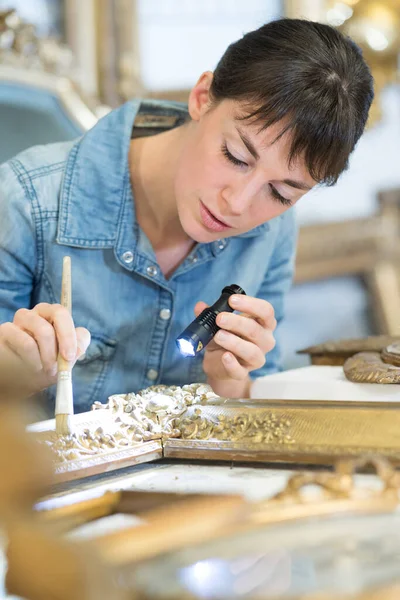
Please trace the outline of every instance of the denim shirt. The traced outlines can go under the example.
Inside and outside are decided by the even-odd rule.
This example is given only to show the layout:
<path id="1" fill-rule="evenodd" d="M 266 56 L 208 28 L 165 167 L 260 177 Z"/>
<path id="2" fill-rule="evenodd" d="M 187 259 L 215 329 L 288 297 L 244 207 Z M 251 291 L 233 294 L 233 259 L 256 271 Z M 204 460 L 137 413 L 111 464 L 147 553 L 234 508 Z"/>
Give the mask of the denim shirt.
<path id="1" fill-rule="evenodd" d="M 15 312 L 21 307 L 30 308 L 41 302 L 56 303 L 60 301 L 62 261 L 64 255 L 70 255 L 72 262 L 72 308 L 75 325 L 87 327 L 93 338 L 83 360 L 77 362 L 73 373 L 75 411 L 88 410 L 95 399 L 104 402 L 110 394 L 136 391 L 154 384 L 180 385 L 206 380 L 202 367 L 203 354 L 188 358 L 179 354 L 174 340 L 194 318 L 194 306 L 199 299 L 211 304 L 218 298 L 223 287 L 232 283 L 241 285 L 248 295 L 264 298 L 274 305 L 278 322 L 282 319 L 284 297 L 291 283 L 295 243 L 295 224 L 292 210 L 246 233 L 210 243 L 198 243 L 169 279 L 165 278 L 158 265 L 152 246 L 137 222 L 128 164 L 128 154 L 133 127 L 139 112 L 142 116 L 140 130 L 146 127 L 147 113 L 150 134 L 155 124 L 170 119 L 179 124 L 187 118 L 186 107 L 174 103 L 134 100 L 109 113 L 79 140 L 30 148 L 0 167 L 0 322 L 12 321 Z M 279 343 L 268 355 L 265 366 L 250 374 L 254 378 L 279 369 Z M 54 402 L 54 386 L 47 393 L 47 401 Z"/>

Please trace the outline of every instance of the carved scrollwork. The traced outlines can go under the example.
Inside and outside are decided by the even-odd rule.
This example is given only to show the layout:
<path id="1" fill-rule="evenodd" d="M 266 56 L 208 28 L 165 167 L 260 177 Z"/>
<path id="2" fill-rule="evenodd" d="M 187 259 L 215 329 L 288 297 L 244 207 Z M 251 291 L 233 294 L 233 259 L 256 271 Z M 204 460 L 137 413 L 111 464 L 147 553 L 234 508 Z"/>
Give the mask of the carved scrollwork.
<path id="1" fill-rule="evenodd" d="M 270 412 L 255 416 L 246 413 L 242 413 L 233 417 L 228 417 L 222 414 L 215 420 L 208 416 L 204 416 L 203 412 L 199 409 L 195 409 L 193 415 L 175 420 L 175 426 L 180 432 L 181 439 L 204 440 L 212 439 L 216 440 L 233 442 L 244 441 L 247 443 L 262 444 L 275 443 L 286 444 L 295 443 L 289 432 L 291 424 L 289 420 L 277 418 L 275 414 Z"/>
<path id="2" fill-rule="evenodd" d="M 66 462 L 117 450 L 121 450 L 150 441 L 182 437 L 182 431 L 179 425 L 179 419 L 191 405 L 206 404 L 219 399 L 208 385 L 200 384 L 193 384 L 181 387 L 175 386 L 168 387 L 163 385 L 153 386 L 136 394 L 132 393 L 111 396 L 106 405 L 96 401 L 92 408 L 95 412 L 100 410 L 106 413 L 105 425 L 99 426 L 94 418 L 92 428 L 86 427 L 78 428 L 71 436 L 61 436 L 53 432 L 43 441 L 53 452 L 58 462 Z"/>
<path id="3" fill-rule="evenodd" d="M 93 456 L 115 450 L 122 450 L 135 444 L 139 443 L 132 431 L 120 429 L 112 433 L 106 433 L 102 427 L 98 427 L 93 431 L 89 428 L 85 428 L 81 431 L 68 436 L 62 436 L 55 433 L 43 442 L 51 449 L 55 456 L 57 462 L 66 462 Z"/>
<path id="4" fill-rule="evenodd" d="M 58 461 L 65 462 L 117 450 L 122 450 L 145 442 L 177 438 L 183 440 L 209 440 L 234 443 L 243 442 L 250 445 L 291 444 L 295 441 L 290 433 L 291 423 L 287 418 L 280 418 L 271 411 L 257 411 L 253 414 L 242 411 L 232 416 L 218 411 L 216 416 L 209 413 L 207 408 L 221 404 L 221 400 L 208 385 L 200 384 L 182 386 L 153 386 L 137 393 L 110 396 L 107 404 L 95 403 L 92 408 L 95 416 L 97 412 L 102 416 L 104 424 L 100 426 L 94 417 L 92 428 L 86 426 L 76 430 L 72 436 L 59 436 L 54 432 L 45 441 L 55 454 Z"/>
<path id="5" fill-rule="evenodd" d="M 314 473 L 308 472 L 295 474 L 290 477 L 284 490 L 275 495 L 271 500 L 295 504 L 311 502 L 309 498 L 304 492 L 305 488 L 310 485 L 317 486 L 323 499 L 333 500 L 338 499 L 383 498 L 392 499 L 397 505 L 399 499 L 400 481 L 400 475 L 387 460 L 376 456 L 364 456 L 357 459 L 344 459 L 337 462 L 333 473 L 329 472 Z M 354 477 L 356 470 L 371 466 L 383 484 L 382 489 L 364 489 L 356 484 Z"/>

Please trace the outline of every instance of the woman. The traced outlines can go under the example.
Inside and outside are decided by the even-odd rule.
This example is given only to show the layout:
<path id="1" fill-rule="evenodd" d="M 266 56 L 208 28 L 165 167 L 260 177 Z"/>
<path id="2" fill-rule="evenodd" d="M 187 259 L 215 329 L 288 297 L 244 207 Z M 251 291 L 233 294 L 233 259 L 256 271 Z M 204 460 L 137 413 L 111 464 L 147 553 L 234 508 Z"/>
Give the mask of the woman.
<path id="1" fill-rule="evenodd" d="M 155 383 L 178 384 L 207 380 L 218 394 L 233 397 L 249 396 L 251 379 L 280 368 L 273 332 L 283 315 L 283 301 L 291 281 L 295 248 L 295 226 L 292 208 L 315 184 L 335 184 L 364 129 L 373 95 L 372 77 L 356 45 L 330 26 L 299 20 L 284 19 L 267 24 L 230 45 L 214 71 L 203 73 L 191 92 L 187 107 L 173 103 L 135 100 L 111 112 L 78 141 L 31 148 L 1 167 L 0 248 L 0 349 L 16 353 L 37 370 L 36 389 L 55 383 L 57 348 L 69 360 L 79 359 L 74 369 L 76 410 L 87 410 L 95 399 L 105 400 L 110 393 L 136 391 Z M 221 329 L 204 353 L 193 359 L 183 358 L 176 348 L 175 339 L 203 307 L 217 298 L 223 286 L 233 283 L 241 284 L 248 296 L 233 296 L 230 302 L 236 313 L 221 313 L 216 320 Z M 58 303 L 62 257 L 68 253 L 73 259 L 73 320 Z"/>

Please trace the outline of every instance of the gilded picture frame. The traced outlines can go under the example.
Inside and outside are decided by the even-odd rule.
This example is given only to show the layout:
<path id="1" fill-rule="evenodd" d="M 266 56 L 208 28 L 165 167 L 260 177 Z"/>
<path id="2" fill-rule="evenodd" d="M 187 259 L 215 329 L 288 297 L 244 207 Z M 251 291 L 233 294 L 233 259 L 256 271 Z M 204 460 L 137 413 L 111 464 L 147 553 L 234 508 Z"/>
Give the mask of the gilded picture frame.
<path id="1" fill-rule="evenodd" d="M 73 416 L 75 430 L 72 436 L 63 437 L 56 434 L 54 420 L 33 424 L 29 429 L 39 442 L 48 446 L 53 454 L 55 475 L 58 482 L 84 477 L 139 463 L 162 459 L 195 460 L 264 463 L 293 463 L 332 466 L 338 459 L 365 456 L 382 456 L 396 464 L 400 464 L 400 402 L 386 402 L 271 400 L 234 400 L 219 398 L 206 384 L 194 384 L 181 387 L 153 386 L 136 394 L 112 395 L 107 404 L 95 403 L 92 411 Z"/>

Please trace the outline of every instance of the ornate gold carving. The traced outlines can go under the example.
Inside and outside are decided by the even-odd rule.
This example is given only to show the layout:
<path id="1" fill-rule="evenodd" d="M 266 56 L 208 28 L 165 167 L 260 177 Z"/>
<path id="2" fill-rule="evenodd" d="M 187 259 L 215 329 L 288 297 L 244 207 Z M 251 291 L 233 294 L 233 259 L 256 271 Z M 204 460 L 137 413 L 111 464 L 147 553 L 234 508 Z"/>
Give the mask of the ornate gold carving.
<path id="1" fill-rule="evenodd" d="M 276 501 L 297 504 L 310 502 L 310 498 L 304 494 L 304 489 L 310 485 L 317 485 L 324 499 L 341 499 L 380 498 L 388 498 L 393 500 L 397 503 L 399 499 L 400 483 L 400 475 L 387 460 L 376 456 L 362 456 L 358 459 L 352 459 L 340 460 L 336 463 L 334 472 L 308 472 L 295 474 L 290 477 L 284 490 L 276 494 L 271 500 Z M 383 485 L 381 489 L 375 487 L 371 489 L 362 487 L 356 484 L 354 476 L 357 469 L 372 466 Z M 312 501 L 317 502 L 321 499 L 314 497 Z"/>
<path id="2" fill-rule="evenodd" d="M 122 427 L 113 433 L 106 433 L 102 427 L 98 427 L 92 432 L 88 427 L 77 433 L 67 436 L 62 436 L 55 433 L 43 442 L 54 452 L 57 461 L 64 462 L 80 459 L 105 453 L 112 450 L 122 450 L 128 447 L 139 443 L 135 438 L 135 434 L 127 428 Z"/>
<path id="3" fill-rule="evenodd" d="M 398 433 L 400 420 L 400 402 L 324 402 L 261 400 L 253 401 L 249 399 L 229 400 L 215 395 L 208 385 L 194 384 L 189 386 L 176 387 L 155 386 L 137 393 L 111 396 L 107 404 L 96 403 L 91 412 L 74 415 L 74 436 L 61 438 L 56 435 L 53 422 L 40 423 L 30 427 L 39 442 L 47 444 L 54 452 L 57 477 L 64 480 L 164 457 L 168 458 L 270 462 L 276 461 L 332 465 L 338 458 L 359 456 L 365 453 L 384 456 L 400 465 L 400 445 Z"/>
<path id="4" fill-rule="evenodd" d="M 254 416 L 244 413 L 229 418 L 222 414 L 219 415 L 216 421 L 208 417 L 203 417 L 201 409 L 194 409 L 194 415 L 175 420 L 175 426 L 180 432 L 180 438 L 188 440 L 208 440 L 213 439 L 224 441 L 236 442 L 241 441 L 251 444 L 286 444 L 295 443 L 289 432 L 291 423 L 286 419 L 279 419 L 273 412 L 267 412 L 263 414 Z"/>
<path id="5" fill-rule="evenodd" d="M 299 352 L 310 354 L 313 364 L 342 365 L 346 378 L 356 383 L 376 383 L 387 384 L 400 383 L 400 338 L 391 336 L 380 335 L 365 338 L 331 341 L 304 349 Z"/>
<path id="6" fill-rule="evenodd" d="M 106 405 L 96 401 L 92 408 L 95 412 L 100 411 L 105 425 L 100 426 L 95 414 L 90 427 L 87 423 L 78 429 L 72 436 L 61 436 L 51 431 L 43 441 L 53 452 L 57 462 L 65 462 L 127 449 L 145 442 L 177 437 L 181 437 L 182 433 L 178 425 L 180 416 L 184 414 L 188 407 L 197 404 L 206 404 L 218 398 L 209 386 L 202 384 L 194 384 L 181 387 L 175 386 L 168 387 L 162 385 L 150 387 L 136 394 L 112 395 Z"/>
<path id="7" fill-rule="evenodd" d="M 107 404 L 95 403 L 92 407 L 95 413 L 100 410 L 105 424 L 101 426 L 95 418 L 91 427 L 83 426 L 70 436 L 60 436 L 52 431 L 43 442 L 53 451 L 58 462 L 67 462 L 127 449 L 145 442 L 175 438 L 186 440 L 207 440 L 235 442 L 244 442 L 248 444 L 293 444 L 294 440 L 290 433 L 290 420 L 278 417 L 271 410 L 255 414 L 240 413 L 231 417 L 219 413 L 216 417 L 203 414 L 200 408 L 188 409 L 197 405 L 219 404 L 221 400 L 208 385 L 200 384 L 182 386 L 153 386 L 136 394 L 112 395 Z"/>
<path id="8" fill-rule="evenodd" d="M 392 384 L 400 383 L 400 367 L 384 362 L 380 353 L 374 352 L 363 352 L 357 354 L 346 361 L 343 367 L 344 372 L 347 378 L 351 381 L 361 383 L 369 383 Z"/>

